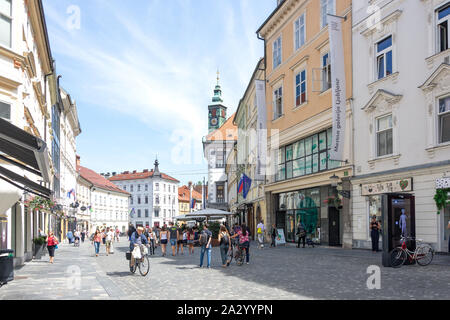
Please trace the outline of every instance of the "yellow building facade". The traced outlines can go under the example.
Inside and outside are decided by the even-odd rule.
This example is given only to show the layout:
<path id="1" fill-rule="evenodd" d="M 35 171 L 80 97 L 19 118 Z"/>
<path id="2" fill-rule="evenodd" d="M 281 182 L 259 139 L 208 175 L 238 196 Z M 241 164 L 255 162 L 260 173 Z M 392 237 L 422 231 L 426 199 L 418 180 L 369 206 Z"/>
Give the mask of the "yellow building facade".
<path id="1" fill-rule="evenodd" d="M 349 179 L 352 175 L 353 151 L 351 147 L 352 128 L 351 109 L 352 85 L 351 0 L 286 0 L 280 2 L 274 11 L 257 31 L 258 37 L 265 41 L 266 63 L 265 71 L 268 139 L 267 153 L 271 160 L 270 167 L 267 171 L 265 190 L 267 217 L 266 225 L 276 224 L 278 230 L 282 230 L 287 242 L 297 242 L 296 229 L 300 221 L 305 224 L 309 239 L 317 243 L 339 246 L 344 244 L 351 246 L 351 225 L 349 199 L 342 197 L 340 191 L 349 187 Z M 346 76 L 346 130 L 343 162 L 329 160 L 332 134 L 332 100 L 330 46 L 327 13 L 342 17 L 344 60 Z M 331 175 L 337 180 L 332 183 Z"/>

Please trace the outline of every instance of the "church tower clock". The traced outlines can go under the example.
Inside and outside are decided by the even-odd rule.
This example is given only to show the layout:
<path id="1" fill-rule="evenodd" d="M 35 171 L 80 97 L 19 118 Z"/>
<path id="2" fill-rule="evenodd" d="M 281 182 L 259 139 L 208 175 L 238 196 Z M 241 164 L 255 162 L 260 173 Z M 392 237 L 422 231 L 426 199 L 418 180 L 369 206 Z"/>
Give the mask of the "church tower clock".
<path id="1" fill-rule="evenodd" d="M 217 84 L 214 91 L 214 95 L 212 99 L 212 103 L 208 107 L 209 116 L 208 114 L 208 134 L 218 129 L 225 123 L 226 119 L 226 113 L 227 107 L 223 106 L 222 92 L 221 88 L 219 84 L 219 72 L 217 72 Z"/>

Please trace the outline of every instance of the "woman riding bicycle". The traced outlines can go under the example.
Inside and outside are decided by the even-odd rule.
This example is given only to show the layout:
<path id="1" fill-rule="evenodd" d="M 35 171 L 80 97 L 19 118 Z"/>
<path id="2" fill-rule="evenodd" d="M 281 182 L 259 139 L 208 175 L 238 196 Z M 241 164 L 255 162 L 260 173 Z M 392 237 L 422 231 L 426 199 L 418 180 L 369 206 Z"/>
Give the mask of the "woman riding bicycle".
<path id="1" fill-rule="evenodd" d="M 135 232 L 131 235 L 130 246 L 130 252 L 133 252 L 136 246 L 140 246 L 144 244 L 148 244 L 148 240 L 147 239 L 143 233 L 144 232 L 144 228 L 140 227 L 138 227 Z M 131 256 L 131 262 L 130 267 L 133 267 L 135 263 L 135 260 L 133 254 Z"/>
<path id="2" fill-rule="evenodd" d="M 249 234 L 247 230 L 247 228 L 245 224 L 242 224 L 240 230 L 236 230 L 238 231 L 230 238 L 234 238 L 239 237 L 239 249 L 245 250 L 246 258 L 246 263 L 249 264 L 249 255 L 247 254 L 249 246 Z"/>

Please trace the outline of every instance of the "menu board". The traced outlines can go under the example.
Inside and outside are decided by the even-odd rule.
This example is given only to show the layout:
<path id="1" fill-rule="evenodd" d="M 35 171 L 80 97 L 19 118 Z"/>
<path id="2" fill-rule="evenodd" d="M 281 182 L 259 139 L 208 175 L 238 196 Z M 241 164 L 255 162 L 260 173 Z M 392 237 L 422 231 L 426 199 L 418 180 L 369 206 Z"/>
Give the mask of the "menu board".
<path id="1" fill-rule="evenodd" d="M 276 245 L 286 244 L 285 236 L 284 233 L 284 229 L 277 229 L 277 234 L 278 232 L 276 239 L 275 238 L 276 242 Z"/>

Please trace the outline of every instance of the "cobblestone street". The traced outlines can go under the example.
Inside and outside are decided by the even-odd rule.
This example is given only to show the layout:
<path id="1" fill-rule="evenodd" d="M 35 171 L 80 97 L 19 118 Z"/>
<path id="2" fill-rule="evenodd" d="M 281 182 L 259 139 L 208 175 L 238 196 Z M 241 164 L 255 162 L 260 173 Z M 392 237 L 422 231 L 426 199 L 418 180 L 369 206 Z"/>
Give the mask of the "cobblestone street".
<path id="1" fill-rule="evenodd" d="M 103 245 L 100 257 L 95 258 L 93 246 L 89 243 L 84 243 L 79 249 L 64 244 L 57 251 L 54 265 L 49 264 L 47 255 L 41 260 L 34 260 L 15 272 L 16 279 L 0 289 L 0 299 L 117 299 L 140 300 L 160 300 L 253 299 L 257 300 L 274 299 L 447 299 L 450 291 L 450 256 L 437 256 L 429 267 L 405 266 L 400 269 L 385 268 L 381 267 L 381 290 L 368 290 L 366 283 L 368 278 L 367 269 L 369 265 L 381 265 L 381 256 L 368 251 L 356 250 L 346 250 L 322 247 L 299 249 L 291 246 L 260 250 L 252 245 L 250 264 L 239 267 L 235 263 L 225 270 L 221 266 L 219 249 L 214 247 L 212 258 L 212 269 L 198 268 L 200 251 L 197 247 L 193 256 L 185 255 L 161 257 L 161 252 L 158 247 L 155 256 L 150 257 L 151 267 L 150 274 L 146 277 L 130 273 L 125 255 L 128 242 L 123 239 L 115 248 L 115 254 L 106 257 Z M 78 282 L 77 273 L 81 274 L 81 280 Z"/>

